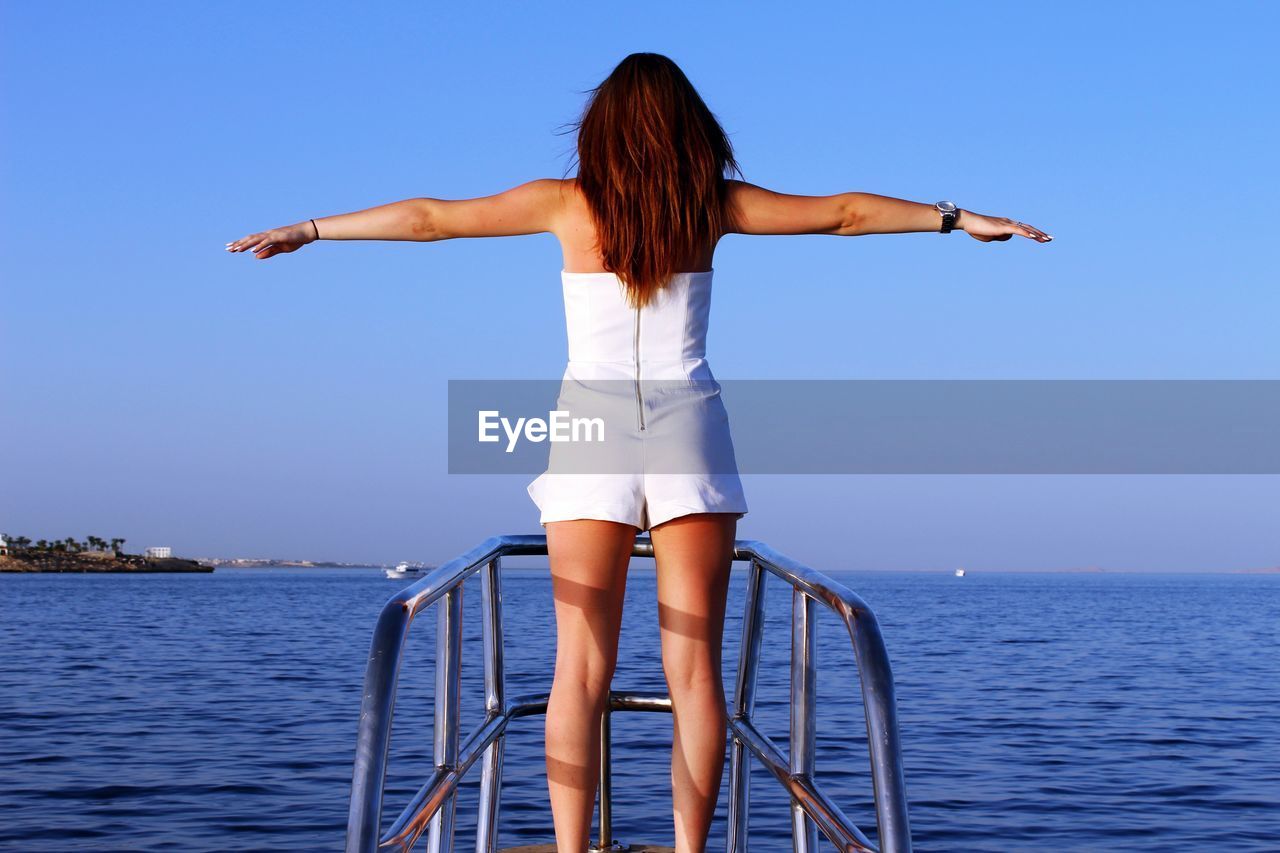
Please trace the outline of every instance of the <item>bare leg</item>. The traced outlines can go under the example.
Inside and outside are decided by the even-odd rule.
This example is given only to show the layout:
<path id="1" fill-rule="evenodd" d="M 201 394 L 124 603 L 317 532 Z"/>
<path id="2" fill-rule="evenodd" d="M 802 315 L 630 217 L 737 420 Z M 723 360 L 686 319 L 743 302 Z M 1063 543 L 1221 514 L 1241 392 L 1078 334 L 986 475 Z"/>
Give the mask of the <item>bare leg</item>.
<path id="1" fill-rule="evenodd" d="M 650 530 L 655 550 L 663 667 L 673 706 L 673 740 L 671 776 L 677 853 L 703 853 L 721 785 L 726 745 L 726 711 L 721 668 L 723 626 L 736 522 L 734 514 L 706 513 L 683 516 L 664 523 Z"/>
<path id="2" fill-rule="evenodd" d="M 545 720 L 546 770 L 558 853 L 582 853 L 587 849 L 598 781 L 600 720 L 615 668 L 627 569 L 637 528 L 616 522 L 583 519 L 546 524 L 557 628 L 555 672 Z"/>

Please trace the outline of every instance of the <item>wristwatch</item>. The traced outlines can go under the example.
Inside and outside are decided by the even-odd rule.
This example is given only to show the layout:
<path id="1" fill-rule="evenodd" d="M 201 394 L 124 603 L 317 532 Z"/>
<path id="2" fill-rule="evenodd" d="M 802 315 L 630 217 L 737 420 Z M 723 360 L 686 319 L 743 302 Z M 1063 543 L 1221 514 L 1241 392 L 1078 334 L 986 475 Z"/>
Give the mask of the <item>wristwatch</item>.
<path id="1" fill-rule="evenodd" d="M 936 202 L 935 206 L 941 215 L 942 221 L 940 233 L 950 233 L 953 229 L 957 221 L 959 213 L 957 206 L 951 201 L 944 200 Z"/>

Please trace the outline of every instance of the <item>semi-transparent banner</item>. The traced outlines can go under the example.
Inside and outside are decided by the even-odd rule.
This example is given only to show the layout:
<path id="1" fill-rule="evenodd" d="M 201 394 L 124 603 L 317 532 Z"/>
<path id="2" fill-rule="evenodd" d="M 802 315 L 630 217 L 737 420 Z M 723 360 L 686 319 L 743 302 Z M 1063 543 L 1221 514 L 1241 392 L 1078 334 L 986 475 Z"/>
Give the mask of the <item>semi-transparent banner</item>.
<path id="1" fill-rule="evenodd" d="M 448 469 L 450 473 L 630 473 L 703 474 L 735 471 L 753 474 L 1280 474 L 1280 380 L 673 380 L 640 378 L 636 380 L 450 380 L 448 398 Z"/>

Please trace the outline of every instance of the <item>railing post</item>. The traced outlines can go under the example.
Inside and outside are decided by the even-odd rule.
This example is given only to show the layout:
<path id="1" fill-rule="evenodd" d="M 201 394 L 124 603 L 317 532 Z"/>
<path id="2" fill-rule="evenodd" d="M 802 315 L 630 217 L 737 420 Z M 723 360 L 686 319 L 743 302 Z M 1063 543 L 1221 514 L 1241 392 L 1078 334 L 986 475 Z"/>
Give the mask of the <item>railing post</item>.
<path id="1" fill-rule="evenodd" d="M 458 759 L 460 718 L 461 628 L 463 584 L 458 584 L 445 593 L 440 600 L 437 627 L 437 647 L 433 761 L 438 769 L 455 767 Z M 428 848 L 429 853 L 453 853 L 454 823 L 457 795 L 453 792 L 431 818 Z"/>
<path id="2" fill-rule="evenodd" d="M 599 822 L 598 829 L 599 835 L 597 845 L 588 849 L 594 851 L 607 851 L 613 848 L 611 810 L 611 697 L 607 697 L 600 717 L 599 734 L 600 738 L 598 791 L 599 795 Z"/>
<path id="3" fill-rule="evenodd" d="M 792 775 L 802 775 L 811 781 L 815 770 L 816 686 L 815 636 L 817 602 L 799 588 L 793 588 L 792 597 L 790 731 L 790 771 Z M 791 810 L 794 853 L 817 853 L 817 827 L 813 819 L 809 817 L 798 801 L 792 799 Z"/>
<path id="4" fill-rule="evenodd" d="M 347 853 L 370 853 L 376 849 L 379 838 L 383 797 L 398 673 L 405 638 L 413 615 L 399 603 L 390 602 L 383 609 L 376 624 L 367 660 L 357 738 L 357 747 L 349 809 L 346 849 Z"/>
<path id="5" fill-rule="evenodd" d="M 486 714 L 503 714 L 506 705 L 505 688 L 504 637 L 502 618 L 501 569 L 500 558 L 495 557 L 488 564 L 482 576 L 482 631 L 484 650 Z M 495 853 L 498 841 L 502 769 L 506 736 L 504 732 L 486 748 L 483 760 L 476 842 L 475 853 Z"/>
<path id="6" fill-rule="evenodd" d="M 759 657 L 763 632 L 764 610 L 764 569 L 756 560 L 752 559 L 748 567 L 739 658 L 733 704 L 733 717 L 750 720 L 754 710 Z M 748 853 L 750 759 L 745 743 L 735 734 L 731 739 L 728 808 L 726 835 L 726 853 Z"/>
<path id="7" fill-rule="evenodd" d="M 848 627 L 852 641 L 862 690 L 879 839 L 879 848 L 882 853 L 910 853 L 912 848 L 893 680 L 887 653 L 877 620 L 869 610 L 856 615 Z"/>

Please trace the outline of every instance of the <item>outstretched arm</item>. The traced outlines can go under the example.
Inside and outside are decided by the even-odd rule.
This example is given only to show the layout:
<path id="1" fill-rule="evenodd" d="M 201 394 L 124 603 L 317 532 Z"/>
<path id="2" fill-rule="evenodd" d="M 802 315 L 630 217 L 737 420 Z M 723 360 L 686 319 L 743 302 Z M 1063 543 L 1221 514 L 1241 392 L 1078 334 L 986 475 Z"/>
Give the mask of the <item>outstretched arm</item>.
<path id="1" fill-rule="evenodd" d="M 354 212 L 317 218 L 248 235 L 225 246 L 229 252 L 252 251 L 259 260 L 293 251 L 317 240 L 393 240 L 427 242 L 462 237 L 506 236 L 540 233 L 554 230 L 562 207 L 563 198 L 562 181 L 555 179 L 536 179 L 491 196 L 456 200 L 429 198 L 411 198 Z"/>
<path id="2" fill-rule="evenodd" d="M 810 196 L 779 193 L 742 181 L 730 180 L 730 199 L 734 223 L 730 233 L 755 234 L 829 234 L 843 236 L 892 233 L 937 232 L 941 225 L 940 214 L 933 204 L 920 203 L 864 192 L 849 192 L 826 196 Z M 955 228 L 983 242 L 1004 241 L 1017 234 L 1042 243 L 1052 240 L 1051 236 L 1029 225 L 1008 218 L 987 216 L 960 208 Z"/>

